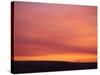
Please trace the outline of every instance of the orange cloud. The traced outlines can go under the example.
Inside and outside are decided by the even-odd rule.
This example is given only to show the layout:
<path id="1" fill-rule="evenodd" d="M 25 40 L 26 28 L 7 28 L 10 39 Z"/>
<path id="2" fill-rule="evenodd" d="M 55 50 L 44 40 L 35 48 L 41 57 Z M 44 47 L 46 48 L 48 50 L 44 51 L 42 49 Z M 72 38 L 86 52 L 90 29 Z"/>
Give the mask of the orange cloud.
<path id="1" fill-rule="evenodd" d="M 14 42 L 14 59 L 17 60 L 25 60 L 26 58 L 30 60 L 40 60 L 40 58 L 44 60 L 61 60 L 65 61 L 67 60 L 72 61 L 76 61 L 76 59 L 72 57 L 77 56 L 81 59 L 82 62 L 96 61 L 97 47 L 97 8 L 94 6 L 88 6 L 70 5 L 65 5 L 53 4 L 31 3 L 23 3 L 15 2 L 14 12 L 14 31 L 15 35 Z M 53 57 L 59 57 L 54 59 Z M 64 58 L 59 58 L 62 56 Z M 68 54 L 69 52 L 70 54 L 70 55 Z M 78 54 L 73 54 L 76 53 Z M 71 58 L 69 57 L 71 56 Z M 62 54 L 59 54 L 60 53 Z M 86 58 L 88 59 L 85 59 Z"/>
<path id="2" fill-rule="evenodd" d="M 97 59 L 96 55 L 90 54 L 83 54 L 79 53 L 81 54 L 73 53 L 69 54 L 71 53 L 67 54 L 69 53 L 63 54 L 65 53 L 61 54 L 51 54 L 36 56 L 15 56 L 14 60 L 21 61 L 64 61 L 69 62 L 67 61 L 73 62 L 77 62 L 78 59 L 80 62 L 96 62 L 97 60 L 95 59 Z"/>

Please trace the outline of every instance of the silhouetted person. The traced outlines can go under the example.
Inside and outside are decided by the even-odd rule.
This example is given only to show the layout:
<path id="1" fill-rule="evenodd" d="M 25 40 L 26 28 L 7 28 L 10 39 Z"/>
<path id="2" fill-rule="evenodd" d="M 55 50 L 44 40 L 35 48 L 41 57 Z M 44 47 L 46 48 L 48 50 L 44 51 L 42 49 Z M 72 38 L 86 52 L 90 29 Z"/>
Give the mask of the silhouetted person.
<path id="1" fill-rule="evenodd" d="M 77 61 L 79 64 L 79 59 Z"/>

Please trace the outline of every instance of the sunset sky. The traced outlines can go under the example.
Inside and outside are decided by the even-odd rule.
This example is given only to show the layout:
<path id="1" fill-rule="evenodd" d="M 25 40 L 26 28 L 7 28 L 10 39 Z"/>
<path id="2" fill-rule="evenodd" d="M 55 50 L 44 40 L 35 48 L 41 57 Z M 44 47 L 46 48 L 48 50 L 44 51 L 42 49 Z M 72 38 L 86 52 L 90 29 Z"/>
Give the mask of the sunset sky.
<path id="1" fill-rule="evenodd" d="M 97 62 L 97 7 L 95 6 L 89 6 L 71 5 L 55 4 L 37 3 L 32 3 L 18 2 L 14 2 L 14 60 L 17 61 L 33 61 L 37 60 L 46 61 L 66 61 L 77 62 L 78 58 L 80 62 Z"/>

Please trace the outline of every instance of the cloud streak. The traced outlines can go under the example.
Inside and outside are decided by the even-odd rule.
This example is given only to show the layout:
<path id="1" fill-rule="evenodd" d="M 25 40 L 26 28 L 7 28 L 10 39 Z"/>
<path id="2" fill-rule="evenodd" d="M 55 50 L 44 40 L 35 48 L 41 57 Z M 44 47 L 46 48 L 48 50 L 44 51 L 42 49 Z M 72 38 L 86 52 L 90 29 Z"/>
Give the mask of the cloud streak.
<path id="1" fill-rule="evenodd" d="M 97 8 L 94 6 L 88 6 L 70 5 L 51 4 L 39 3 L 29 3 L 15 2 L 14 12 L 15 10 L 14 17 L 14 31 L 15 35 L 14 42 L 15 43 L 14 50 L 14 55 L 17 57 L 21 56 L 25 57 L 33 56 L 31 57 L 40 56 L 46 55 L 45 56 L 49 54 L 50 56 L 53 54 L 57 55 L 57 57 L 59 53 L 64 53 L 67 55 L 69 52 L 71 56 L 72 55 L 75 53 L 81 54 L 85 56 L 87 54 L 92 54 L 94 59 L 95 57 L 96 59 L 97 49 L 97 10 L 96 12 Z M 92 58 L 91 59 L 92 61 Z"/>

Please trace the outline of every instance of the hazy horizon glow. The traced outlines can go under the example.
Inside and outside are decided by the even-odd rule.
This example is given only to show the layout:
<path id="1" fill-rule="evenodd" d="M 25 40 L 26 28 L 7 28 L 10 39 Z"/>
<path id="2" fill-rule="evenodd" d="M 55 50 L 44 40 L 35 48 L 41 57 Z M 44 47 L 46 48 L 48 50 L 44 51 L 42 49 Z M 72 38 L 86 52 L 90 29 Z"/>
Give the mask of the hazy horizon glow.
<path id="1" fill-rule="evenodd" d="M 97 62 L 97 7 L 95 6 L 89 6 L 71 5 L 54 4 L 42 3 L 31 3 L 19 2 L 15 2 L 14 9 L 14 31 L 15 35 L 14 36 L 14 56 L 13 60 L 18 61 L 29 61 L 29 60 L 33 61 L 37 60 L 46 61 L 66 61 L 77 62 L 78 58 L 80 61 L 81 62 Z"/>

